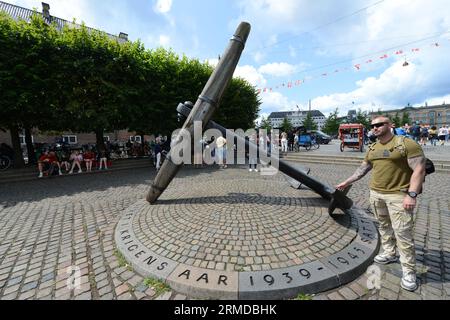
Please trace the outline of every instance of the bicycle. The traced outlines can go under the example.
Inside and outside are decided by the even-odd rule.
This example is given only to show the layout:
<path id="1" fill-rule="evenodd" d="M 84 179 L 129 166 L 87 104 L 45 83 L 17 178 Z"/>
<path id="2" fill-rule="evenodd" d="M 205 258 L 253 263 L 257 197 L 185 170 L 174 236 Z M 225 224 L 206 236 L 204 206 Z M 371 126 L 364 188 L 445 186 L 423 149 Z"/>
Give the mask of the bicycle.
<path id="1" fill-rule="evenodd" d="M 6 170 L 12 166 L 12 160 L 9 156 L 5 155 L 0 155 L 0 171 L 4 171 Z"/>
<path id="2" fill-rule="evenodd" d="M 311 142 L 311 148 L 314 149 L 318 149 L 320 148 L 320 144 L 318 142 L 316 138 L 313 138 Z"/>

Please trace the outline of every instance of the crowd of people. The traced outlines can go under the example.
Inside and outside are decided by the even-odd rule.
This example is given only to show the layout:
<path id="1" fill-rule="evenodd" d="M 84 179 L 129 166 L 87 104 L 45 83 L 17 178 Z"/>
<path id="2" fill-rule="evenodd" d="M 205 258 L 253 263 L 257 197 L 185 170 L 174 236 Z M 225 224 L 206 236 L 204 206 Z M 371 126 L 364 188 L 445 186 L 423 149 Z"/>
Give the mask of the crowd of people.
<path id="1" fill-rule="evenodd" d="M 402 135 L 409 136 L 421 145 L 426 146 L 428 142 L 433 146 L 439 145 L 444 146 L 449 140 L 450 136 L 450 132 L 448 126 L 444 125 L 438 128 L 437 126 L 422 125 L 418 123 L 411 125 L 406 125 L 399 128 L 393 128 L 393 133 L 397 135 Z"/>
<path id="2" fill-rule="evenodd" d="M 44 176 L 63 175 L 63 171 L 66 174 L 82 173 L 83 169 L 87 172 L 92 172 L 93 168 L 99 170 L 108 170 L 108 166 L 110 166 L 109 158 L 109 154 L 106 150 L 102 151 L 98 151 L 90 147 L 85 149 L 75 149 L 71 150 L 67 148 L 54 149 L 50 150 L 45 148 L 38 157 L 38 162 L 39 178 L 43 178 Z"/>

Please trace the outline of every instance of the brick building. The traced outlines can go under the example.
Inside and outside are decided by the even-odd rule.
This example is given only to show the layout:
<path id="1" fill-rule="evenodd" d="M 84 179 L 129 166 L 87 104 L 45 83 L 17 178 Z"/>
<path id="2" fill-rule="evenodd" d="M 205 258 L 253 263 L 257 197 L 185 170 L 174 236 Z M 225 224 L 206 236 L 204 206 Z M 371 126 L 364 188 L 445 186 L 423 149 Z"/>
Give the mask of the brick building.
<path id="1" fill-rule="evenodd" d="M 401 120 L 404 113 L 408 113 L 411 123 L 418 122 L 425 125 L 440 127 L 444 125 L 450 125 L 450 104 L 443 103 L 442 105 L 438 105 L 430 106 L 427 105 L 415 108 L 410 106 L 400 109 L 396 109 L 384 111 L 380 111 L 383 115 L 387 115 L 392 118 L 397 115 Z M 374 112 L 370 114 L 372 117 L 378 115 L 380 112 Z"/>

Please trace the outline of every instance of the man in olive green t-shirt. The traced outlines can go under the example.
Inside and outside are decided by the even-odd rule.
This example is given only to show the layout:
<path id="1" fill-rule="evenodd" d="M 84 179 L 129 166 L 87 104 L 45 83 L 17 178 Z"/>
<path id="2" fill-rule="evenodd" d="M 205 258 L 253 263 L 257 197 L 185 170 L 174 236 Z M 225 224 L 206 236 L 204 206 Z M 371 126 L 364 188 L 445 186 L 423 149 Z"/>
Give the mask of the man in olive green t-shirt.
<path id="1" fill-rule="evenodd" d="M 377 142 L 370 146 L 362 165 L 351 177 L 336 186 L 337 190 L 343 190 L 348 186 L 364 177 L 368 172 L 372 171 L 370 186 L 370 203 L 375 215 L 378 220 L 383 252 L 375 257 L 374 261 L 381 264 L 386 264 L 397 261 L 396 252 L 396 245 L 399 251 L 403 274 L 401 287 L 409 291 L 417 290 L 415 251 L 413 233 L 414 223 L 413 212 L 417 205 L 417 195 L 421 193 L 423 183 L 425 175 L 425 167 L 426 159 L 419 144 L 410 139 L 397 137 L 393 135 L 391 131 L 392 123 L 388 118 L 381 116 L 373 119 L 371 125 L 374 135 L 378 138 Z"/>

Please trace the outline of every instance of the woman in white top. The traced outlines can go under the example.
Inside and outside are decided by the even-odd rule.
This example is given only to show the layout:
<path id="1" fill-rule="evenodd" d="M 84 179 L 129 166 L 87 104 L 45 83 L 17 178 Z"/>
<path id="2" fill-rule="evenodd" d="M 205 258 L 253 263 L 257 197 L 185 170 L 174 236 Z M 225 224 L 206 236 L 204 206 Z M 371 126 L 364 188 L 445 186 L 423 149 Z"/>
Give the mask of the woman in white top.
<path id="1" fill-rule="evenodd" d="M 288 137 L 286 132 L 282 132 L 281 137 L 282 152 L 286 152 L 287 154 L 288 150 L 288 139 L 287 139 Z"/>
<path id="2" fill-rule="evenodd" d="M 72 167 L 69 173 L 69 174 L 73 174 L 73 171 L 76 165 L 79 168 L 78 173 L 82 173 L 81 164 L 83 161 L 83 157 L 78 150 L 74 150 L 71 155 L 70 158 L 70 159 L 72 162 Z"/>
<path id="3" fill-rule="evenodd" d="M 218 165 L 219 163 L 220 168 L 227 168 L 226 161 L 226 154 L 225 156 L 226 150 L 226 146 L 227 142 L 225 138 L 221 136 L 216 139 L 217 155 Z"/>

